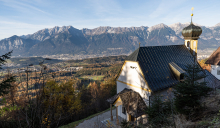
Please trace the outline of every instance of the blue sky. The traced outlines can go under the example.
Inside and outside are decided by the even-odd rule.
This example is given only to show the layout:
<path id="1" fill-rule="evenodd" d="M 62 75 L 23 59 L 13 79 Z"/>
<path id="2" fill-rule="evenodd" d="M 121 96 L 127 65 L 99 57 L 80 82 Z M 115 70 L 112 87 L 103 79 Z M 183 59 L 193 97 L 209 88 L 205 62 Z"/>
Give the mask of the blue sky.
<path id="1" fill-rule="evenodd" d="M 39 30 L 46 28 L 51 28 L 55 26 L 72 26 L 79 29 L 86 28 L 95 28 L 101 26 L 124 27 L 132 27 L 147 26 L 149 27 L 161 23 L 168 25 L 179 22 L 183 23 L 190 22 L 191 7 L 195 7 L 193 13 L 194 13 L 193 22 L 206 26 L 213 26 L 220 22 L 220 0 L 151 0 L 0 0 L 0 39 L 8 38 L 14 35 L 22 35 L 31 34 Z"/>

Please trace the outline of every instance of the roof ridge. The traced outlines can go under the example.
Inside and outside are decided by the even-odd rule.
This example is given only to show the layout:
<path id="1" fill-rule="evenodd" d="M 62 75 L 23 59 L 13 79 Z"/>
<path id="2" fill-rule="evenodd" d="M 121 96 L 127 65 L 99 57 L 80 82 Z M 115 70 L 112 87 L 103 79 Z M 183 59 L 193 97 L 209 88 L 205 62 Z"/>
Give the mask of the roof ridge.
<path id="1" fill-rule="evenodd" d="M 137 57 L 138 59 L 137 55 L 138 57 L 140 47 L 138 48 L 125 59 L 126 60 L 137 61 Z"/>
<path id="2" fill-rule="evenodd" d="M 138 57 L 140 52 L 141 47 L 138 48 L 138 53 L 136 59 L 136 61 L 138 61 Z"/>
<path id="3" fill-rule="evenodd" d="M 164 45 L 152 46 L 142 46 L 142 48 L 151 47 L 158 47 L 171 46 L 181 46 L 186 44 L 177 44 L 175 45 Z"/>

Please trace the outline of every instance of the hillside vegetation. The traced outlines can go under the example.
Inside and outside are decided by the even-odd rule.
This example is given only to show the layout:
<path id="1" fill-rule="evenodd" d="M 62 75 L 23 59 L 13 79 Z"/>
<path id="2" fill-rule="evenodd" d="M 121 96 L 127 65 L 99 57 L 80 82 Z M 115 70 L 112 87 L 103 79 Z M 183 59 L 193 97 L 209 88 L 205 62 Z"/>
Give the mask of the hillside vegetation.
<path id="1" fill-rule="evenodd" d="M 43 64 L 40 71 L 29 71 L 13 73 L 13 74 L 9 71 L 4 74 L 15 76 L 16 81 L 11 84 L 14 86 L 7 91 L 11 92 L 1 97 L 0 121 L 0 125 L 5 128 L 20 127 L 20 126 L 25 127 L 37 128 L 42 127 L 58 127 L 87 117 L 93 114 L 100 112 L 109 108 L 109 105 L 106 99 L 116 94 L 116 89 L 115 78 L 121 67 L 126 56 L 114 56 L 110 57 L 93 58 L 82 60 L 74 60 L 55 63 L 52 64 L 48 63 Z M 11 62 L 18 63 L 25 59 L 25 63 L 42 61 L 41 58 L 26 58 L 10 59 Z M 83 67 L 82 69 L 71 71 L 60 71 L 50 72 L 50 68 L 54 66 L 65 69 L 69 67 Z M 1 80 L 5 79 L 3 75 Z"/>

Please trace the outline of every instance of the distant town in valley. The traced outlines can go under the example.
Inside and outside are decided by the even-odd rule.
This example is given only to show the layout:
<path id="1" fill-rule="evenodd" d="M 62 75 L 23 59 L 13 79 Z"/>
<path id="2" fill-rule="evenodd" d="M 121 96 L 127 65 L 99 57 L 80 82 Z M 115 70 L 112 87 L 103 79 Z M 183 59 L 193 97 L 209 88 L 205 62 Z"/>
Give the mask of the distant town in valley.
<path id="1" fill-rule="evenodd" d="M 113 52 L 112 55 L 110 54 L 106 54 L 88 55 L 71 55 L 67 54 L 53 55 L 43 55 L 42 57 L 38 56 L 28 57 L 18 57 L 12 56 L 12 59 L 17 58 L 17 59 L 21 58 L 21 60 L 25 58 L 38 58 L 40 57 L 42 61 L 45 58 L 49 58 L 56 61 L 54 61 L 49 63 L 46 62 L 47 65 L 49 69 L 50 67 L 52 71 L 71 71 L 69 70 L 76 71 L 81 69 L 84 67 L 58 67 L 61 65 L 65 65 L 66 62 L 64 61 L 73 60 L 81 60 L 91 58 L 99 58 L 111 56 L 119 56 L 121 55 L 115 55 Z M 26 61 L 24 65 L 24 63 L 15 62 L 17 63 L 12 62 L 9 60 L 6 64 L 1 67 L 4 68 L 0 70 L 0 72 L 5 73 L 10 69 L 10 72 L 15 73 L 19 72 L 18 71 L 18 68 L 22 68 L 24 69 L 19 71 L 25 71 L 24 67 L 28 66 L 25 64 L 27 63 L 32 63 L 30 62 Z M 197 57 L 198 61 L 208 58 L 215 50 L 216 49 L 212 49 L 214 48 L 210 49 L 198 50 L 198 55 Z M 35 64 L 37 65 L 35 65 L 28 70 L 36 71 L 40 71 L 41 67 L 42 66 Z M 123 56 L 127 56 L 130 54 L 127 54 Z M 58 62 L 59 62 L 60 60 L 60 63 L 55 63 Z M 40 63 L 40 60 L 39 61 Z"/>
<path id="2" fill-rule="evenodd" d="M 0 128 L 220 128 L 220 15 L 219 0 L 206 1 L 196 0 L 154 0 L 125 0 L 9 0 L 0 0 L 0 102 Z"/>

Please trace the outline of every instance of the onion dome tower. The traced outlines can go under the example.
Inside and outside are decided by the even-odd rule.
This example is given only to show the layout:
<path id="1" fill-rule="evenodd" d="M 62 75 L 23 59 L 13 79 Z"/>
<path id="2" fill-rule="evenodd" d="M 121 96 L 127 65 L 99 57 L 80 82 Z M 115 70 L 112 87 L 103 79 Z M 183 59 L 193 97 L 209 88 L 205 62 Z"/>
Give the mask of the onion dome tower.
<path id="1" fill-rule="evenodd" d="M 185 44 L 188 49 L 189 49 L 191 53 L 195 58 L 196 60 L 197 58 L 197 48 L 199 36 L 202 34 L 202 30 L 201 27 L 197 26 L 196 26 L 192 23 L 192 19 L 193 13 L 191 15 L 191 24 L 183 29 L 182 32 L 182 34 L 185 40 Z M 194 7 L 193 9 L 193 6 L 191 10 L 193 11 Z"/>

